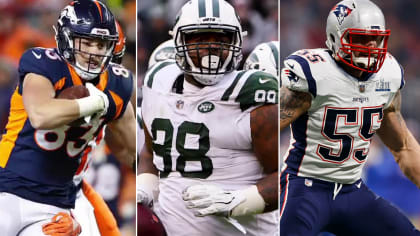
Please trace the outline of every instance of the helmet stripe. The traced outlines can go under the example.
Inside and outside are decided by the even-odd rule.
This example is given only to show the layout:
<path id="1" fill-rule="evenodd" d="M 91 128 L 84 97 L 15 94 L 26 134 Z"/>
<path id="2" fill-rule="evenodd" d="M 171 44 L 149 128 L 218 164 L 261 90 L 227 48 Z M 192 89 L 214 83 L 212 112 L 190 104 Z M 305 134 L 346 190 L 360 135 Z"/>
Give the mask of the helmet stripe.
<path id="1" fill-rule="evenodd" d="M 200 19 L 201 17 L 205 17 L 206 15 L 206 11 L 205 0 L 199 0 L 198 3 L 199 11 L 199 15 Z"/>
<path id="2" fill-rule="evenodd" d="M 96 5 L 100 14 L 101 19 L 101 23 L 103 18 L 102 17 L 102 12 L 100 4 L 96 1 L 93 2 L 96 4 Z"/>
<path id="3" fill-rule="evenodd" d="M 213 7 L 213 17 L 220 17 L 219 2 L 219 0 L 213 0 L 212 9 Z"/>
<path id="4" fill-rule="evenodd" d="M 278 53 L 279 53 L 276 47 L 273 42 L 272 42 L 268 43 L 268 44 L 274 56 L 276 68 L 277 70 L 279 69 L 278 62 L 279 58 Z"/>

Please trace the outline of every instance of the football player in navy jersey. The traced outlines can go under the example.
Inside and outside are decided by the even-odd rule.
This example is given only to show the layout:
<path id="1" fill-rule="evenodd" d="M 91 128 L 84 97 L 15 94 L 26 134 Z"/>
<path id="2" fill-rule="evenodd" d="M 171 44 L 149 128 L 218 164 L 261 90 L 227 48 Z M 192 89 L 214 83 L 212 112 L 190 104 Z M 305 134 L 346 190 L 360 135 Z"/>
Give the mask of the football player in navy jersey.
<path id="1" fill-rule="evenodd" d="M 98 1 L 84 0 L 72 2 L 61 11 L 56 28 L 57 48 L 31 48 L 22 55 L 19 65 L 19 83 L 11 99 L 11 107 L 6 131 L 0 143 L 0 217 L 5 220 L 0 223 L 3 235 L 43 235 L 42 225 L 50 222 L 52 217 L 60 212 L 69 213 L 69 209 L 74 207 L 76 193 L 80 188 L 81 182 L 73 177 L 85 169 L 88 161 L 81 159 L 84 153 L 89 151 L 90 144 L 100 139 L 106 126 L 114 138 L 118 138 L 124 142 L 128 151 L 117 157 L 122 161 L 131 166 L 135 160 L 135 121 L 133 109 L 130 103 L 133 87 L 133 75 L 121 65 L 110 63 L 118 37 L 114 16 L 104 4 Z M 72 100 L 57 98 L 63 90 L 78 85 L 84 85 L 89 91 L 89 96 Z M 83 117 L 85 123 L 78 125 L 68 124 Z"/>
<path id="2" fill-rule="evenodd" d="M 401 114 L 401 90 L 404 86 L 404 74 L 401 65 L 387 50 L 387 46 L 390 30 L 385 27 L 385 18 L 380 8 L 369 0 L 343 0 L 335 5 L 329 13 L 326 26 L 326 48 L 299 50 L 286 58 L 281 74 L 282 83 L 280 103 L 280 131 L 290 125 L 291 129 L 291 139 L 289 148 L 284 157 L 280 185 L 280 235 L 317 235 L 321 232 L 325 231 L 340 235 L 420 235 L 420 233 L 401 212 L 384 199 L 373 193 L 361 180 L 362 170 L 368 156 L 372 138 L 376 133 L 390 150 L 406 176 L 420 188 L 420 146 L 408 129 Z"/>

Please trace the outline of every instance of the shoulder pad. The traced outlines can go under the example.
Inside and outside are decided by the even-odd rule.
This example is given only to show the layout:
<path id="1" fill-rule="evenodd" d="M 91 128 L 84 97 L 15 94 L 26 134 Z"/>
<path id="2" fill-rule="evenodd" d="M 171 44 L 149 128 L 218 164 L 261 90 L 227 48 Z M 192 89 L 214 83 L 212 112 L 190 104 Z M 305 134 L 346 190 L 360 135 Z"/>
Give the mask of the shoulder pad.
<path id="1" fill-rule="evenodd" d="M 112 63 L 108 69 L 109 75 L 108 81 L 109 85 L 108 88 L 110 92 L 112 97 L 118 96 L 122 101 L 122 112 L 120 112 L 118 117 L 114 118 L 118 118 L 123 115 L 127 105 L 130 100 L 134 86 L 133 75 L 128 69 L 121 65 Z"/>
<path id="2" fill-rule="evenodd" d="M 175 80 L 182 72 L 178 67 L 176 64 L 175 60 L 171 59 L 161 61 L 157 63 L 149 69 L 146 73 L 144 81 L 144 85 L 150 88 L 160 87 L 155 84 L 163 85 L 167 84 L 166 85 L 170 84 L 172 87 L 171 79 Z M 159 75 L 161 75 L 165 74 L 167 75 L 163 77 L 165 81 L 161 81 Z"/>
<path id="3" fill-rule="evenodd" d="M 53 84 L 63 77 L 66 70 L 66 64 L 63 60 L 58 54 L 56 50 L 52 48 L 31 48 L 24 53 L 20 59 L 18 71 L 19 73 L 20 82 L 22 82 L 27 73 L 33 73 L 44 76 L 50 80 Z"/>
<path id="4" fill-rule="evenodd" d="M 281 72 L 282 85 L 287 88 L 292 90 L 304 92 L 310 92 L 314 98 L 316 96 L 316 83 L 314 78 L 312 74 L 310 65 L 308 61 L 304 56 L 298 55 L 298 53 L 294 53 L 287 57 L 284 61 L 284 67 Z"/>
<path id="5" fill-rule="evenodd" d="M 239 72 L 235 80 L 239 80 L 243 76 L 243 82 L 235 99 L 235 101 L 239 103 L 241 110 L 243 111 L 253 106 L 268 104 L 278 104 L 278 80 L 271 74 L 260 71 L 254 70 L 244 71 Z M 221 100 L 226 100 L 226 91 Z"/>

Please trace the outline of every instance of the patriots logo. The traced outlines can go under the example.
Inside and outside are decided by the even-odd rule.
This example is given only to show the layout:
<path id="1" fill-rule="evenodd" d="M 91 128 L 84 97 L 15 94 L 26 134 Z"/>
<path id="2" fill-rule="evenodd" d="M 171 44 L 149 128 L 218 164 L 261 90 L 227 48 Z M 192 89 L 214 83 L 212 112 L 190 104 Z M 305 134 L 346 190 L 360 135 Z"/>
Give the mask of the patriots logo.
<path id="1" fill-rule="evenodd" d="M 285 74 L 289 80 L 289 81 L 298 82 L 299 79 L 293 71 L 286 69 L 284 70 Z"/>
<path id="2" fill-rule="evenodd" d="M 344 5 L 341 4 L 337 5 L 333 8 L 333 12 L 336 16 L 339 23 L 341 25 L 345 18 L 346 17 L 351 14 L 352 11 L 353 10 L 348 7 Z"/>

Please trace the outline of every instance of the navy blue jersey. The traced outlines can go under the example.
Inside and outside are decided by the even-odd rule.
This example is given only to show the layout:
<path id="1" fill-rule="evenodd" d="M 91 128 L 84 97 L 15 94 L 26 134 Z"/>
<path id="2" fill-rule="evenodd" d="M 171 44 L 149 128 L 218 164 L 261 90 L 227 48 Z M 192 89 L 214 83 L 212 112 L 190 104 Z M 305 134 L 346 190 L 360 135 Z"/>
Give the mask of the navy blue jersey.
<path id="1" fill-rule="evenodd" d="M 32 48 L 24 53 L 19 63 L 19 83 L 11 99 L 11 106 L 8 123 L 6 127 L 7 131 L 0 143 L 0 190 L 12 193 L 34 201 L 55 205 L 61 207 L 73 207 L 76 191 L 73 187 L 73 177 L 81 162 L 81 157 L 89 142 L 95 139 L 101 132 L 105 124 L 122 116 L 130 99 L 133 87 L 133 76 L 128 70 L 118 64 L 111 64 L 105 72 L 101 74 L 96 87 L 105 93 L 109 100 L 109 107 L 107 113 L 101 118 L 101 122 L 96 125 L 85 124 L 78 127 L 64 126 L 51 130 L 37 130 L 32 127 L 23 105 L 22 94 L 23 80 L 28 73 L 33 73 L 41 75 L 50 80 L 56 92 L 56 96 L 67 87 L 84 84 L 72 67 L 59 56 L 56 49 Z M 14 181 L 13 185 L 7 184 Z"/>

